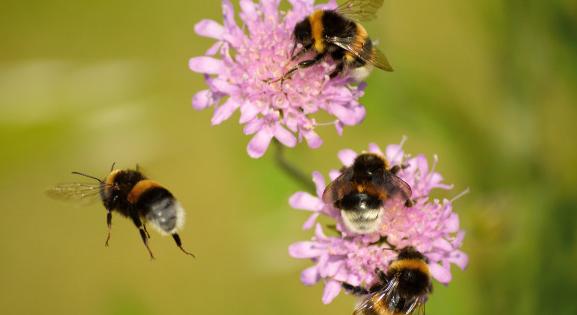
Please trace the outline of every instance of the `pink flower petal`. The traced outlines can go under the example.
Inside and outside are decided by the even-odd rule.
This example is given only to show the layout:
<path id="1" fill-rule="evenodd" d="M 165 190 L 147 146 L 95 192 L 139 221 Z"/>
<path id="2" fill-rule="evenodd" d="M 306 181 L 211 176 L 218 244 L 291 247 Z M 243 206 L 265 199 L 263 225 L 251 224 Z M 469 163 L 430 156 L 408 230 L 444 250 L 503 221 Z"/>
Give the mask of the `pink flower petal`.
<path id="1" fill-rule="evenodd" d="M 223 44 L 222 42 L 216 42 L 206 51 L 205 55 L 209 56 L 213 56 L 214 55 L 219 51 Z"/>
<path id="2" fill-rule="evenodd" d="M 434 278 L 443 284 L 447 284 L 451 281 L 452 277 L 450 271 L 439 264 L 435 263 L 434 263 L 430 265 L 430 270 L 433 277 Z"/>
<path id="3" fill-rule="evenodd" d="M 319 135 L 315 132 L 311 130 L 303 132 L 303 135 L 305 138 L 309 147 L 314 149 L 319 148 L 322 144 L 323 142 Z"/>
<path id="4" fill-rule="evenodd" d="M 336 116 L 343 124 L 348 125 L 353 125 L 358 124 L 359 120 L 354 110 L 352 110 L 342 106 L 335 104 L 331 106 L 331 110 L 332 114 Z"/>
<path id="5" fill-rule="evenodd" d="M 234 7 L 230 1 L 231 0 L 222 0 L 222 8 L 225 25 L 229 30 L 229 31 L 234 30 L 238 27 L 235 20 L 234 15 Z"/>
<path id="6" fill-rule="evenodd" d="M 337 281 L 331 280 L 329 280 L 325 285 L 323 292 L 322 302 L 325 304 L 328 304 L 332 302 L 336 296 L 340 293 L 341 289 L 341 283 Z"/>
<path id="7" fill-rule="evenodd" d="M 317 223 L 315 227 L 315 236 L 319 239 L 325 239 L 327 238 L 323 231 L 322 226 L 322 225 Z"/>
<path id="8" fill-rule="evenodd" d="M 322 266 L 319 266 L 319 273 L 323 278 L 327 278 L 334 277 L 342 266 L 343 266 L 343 261 L 342 257 L 328 256 L 326 261 L 324 262 Z M 319 264 L 320 265 L 320 261 Z"/>
<path id="9" fill-rule="evenodd" d="M 277 124 L 274 129 L 274 137 L 278 140 L 284 145 L 288 147 L 293 147 L 296 145 L 297 141 L 295 136 L 290 132 L 284 128 L 279 124 Z"/>
<path id="10" fill-rule="evenodd" d="M 385 155 L 387 159 L 393 165 L 399 165 L 401 164 L 404 153 L 402 149 L 401 145 L 398 145 L 395 144 L 391 145 L 387 145 Z"/>
<path id="11" fill-rule="evenodd" d="M 244 124 L 254 119 L 258 114 L 260 112 L 258 107 L 251 103 L 251 102 L 247 101 L 242 105 L 240 109 L 241 111 L 241 116 L 239 120 L 239 123 Z"/>
<path id="12" fill-rule="evenodd" d="M 301 274 L 301 275 L 300 279 L 303 284 L 308 285 L 308 286 L 313 285 L 319 281 L 320 279 L 317 268 L 315 265 L 304 270 Z"/>
<path id="13" fill-rule="evenodd" d="M 294 258 L 312 258 L 317 257 L 324 253 L 324 249 L 318 247 L 318 245 L 314 242 L 305 241 L 303 242 L 299 242 L 289 245 L 289 255 Z"/>
<path id="14" fill-rule="evenodd" d="M 459 230 L 459 226 L 460 224 L 458 215 L 455 213 L 451 213 L 451 214 L 447 220 L 445 222 L 445 228 L 446 232 L 453 233 L 458 232 Z"/>
<path id="15" fill-rule="evenodd" d="M 212 80 L 212 88 L 218 92 L 226 94 L 233 96 L 234 95 L 238 92 L 238 89 L 236 85 L 232 84 L 226 80 L 224 80 L 216 78 Z"/>
<path id="16" fill-rule="evenodd" d="M 455 264 L 462 270 L 464 270 L 468 264 L 468 255 L 467 255 L 461 251 L 456 251 L 456 252 L 453 256 L 448 259 L 450 262 Z"/>
<path id="17" fill-rule="evenodd" d="M 203 19 L 195 25 L 194 29 L 196 33 L 202 36 L 216 39 L 221 41 L 224 30 L 223 26 L 215 21 L 208 19 Z"/>
<path id="18" fill-rule="evenodd" d="M 235 112 L 239 105 L 237 102 L 236 102 L 231 98 L 229 98 L 225 103 L 216 109 L 214 114 L 211 120 L 212 125 L 217 125 L 228 119 Z"/>
<path id="19" fill-rule="evenodd" d="M 250 157 L 255 158 L 259 158 L 263 156 L 267 149 L 273 136 L 272 132 L 266 128 L 262 129 L 255 134 L 247 146 L 247 151 Z"/>
<path id="20" fill-rule="evenodd" d="M 342 163 L 343 165 L 347 166 L 347 167 L 352 165 L 357 155 L 358 154 L 354 151 L 350 149 L 345 149 L 338 152 L 338 157 Z"/>
<path id="21" fill-rule="evenodd" d="M 260 119 L 255 119 L 248 122 L 243 129 L 244 134 L 248 135 L 253 134 L 260 130 L 263 126 L 264 124 L 262 120 Z"/>
<path id="22" fill-rule="evenodd" d="M 339 122 L 335 123 L 335 128 L 337 132 L 338 135 L 341 136 L 343 135 L 344 124 L 343 126 L 342 122 L 338 121 Z"/>
<path id="23" fill-rule="evenodd" d="M 223 68 L 223 64 L 222 61 L 211 57 L 202 56 L 200 57 L 195 57 L 190 59 L 189 63 L 189 67 L 192 71 L 200 73 L 213 74 L 217 74 L 221 72 Z"/>
<path id="24" fill-rule="evenodd" d="M 369 152 L 377 154 L 384 157 L 384 155 L 380 148 L 377 144 L 373 143 L 371 143 L 367 146 L 369 147 Z"/>
<path id="25" fill-rule="evenodd" d="M 315 172 L 312 173 L 312 179 L 315 185 L 316 189 L 317 196 L 322 197 L 324 190 L 326 186 L 324 178 L 320 172 L 315 171 Z"/>
<path id="26" fill-rule="evenodd" d="M 315 225 L 317 219 L 320 214 L 320 212 L 314 212 L 313 214 L 309 216 L 309 217 L 302 226 L 303 230 L 307 230 L 311 228 Z"/>
<path id="27" fill-rule="evenodd" d="M 253 18 L 257 15 L 255 3 L 251 0 L 240 0 L 240 5 L 241 9 L 245 15 L 246 16 L 252 18 Z"/>
<path id="28" fill-rule="evenodd" d="M 334 180 L 341 175 L 341 172 L 337 170 L 330 170 L 329 173 L 329 177 L 332 182 Z"/>
<path id="29" fill-rule="evenodd" d="M 213 104 L 212 92 L 209 90 L 204 90 L 197 92 L 193 97 L 192 103 L 192 107 L 197 110 L 201 110 L 204 109 Z"/>
<path id="30" fill-rule="evenodd" d="M 324 205 L 320 199 L 306 192 L 298 192 L 294 194 L 289 198 L 289 203 L 292 208 L 305 210 L 316 211 L 320 211 Z"/>
<path id="31" fill-rule="evenodd" d="M 453 247 L 450 242 L 445 239 L 441 238 L 439 238 L 434 241 L 433 240 L 433 245 L 435 248 L 443 250 L 449 252 L 453 249 Z"/>

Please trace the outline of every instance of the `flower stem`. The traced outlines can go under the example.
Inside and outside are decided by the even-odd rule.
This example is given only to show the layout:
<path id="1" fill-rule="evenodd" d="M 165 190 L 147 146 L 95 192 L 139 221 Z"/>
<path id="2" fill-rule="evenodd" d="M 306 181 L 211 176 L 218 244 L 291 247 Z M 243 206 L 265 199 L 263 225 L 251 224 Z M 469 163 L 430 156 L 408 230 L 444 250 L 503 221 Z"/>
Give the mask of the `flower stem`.
<path id="1" fill-rule="evenodd" d="M 284 151 L 284 146 L 278 141 L 275 138 L 273 141 L 275 148 L 275 160 L 278 166 L 291 178 L 296 182 L 302 185 L 309 192 L 316 194 L 316 188 L 309 176 L 291 163 L 285 158 Z"/>

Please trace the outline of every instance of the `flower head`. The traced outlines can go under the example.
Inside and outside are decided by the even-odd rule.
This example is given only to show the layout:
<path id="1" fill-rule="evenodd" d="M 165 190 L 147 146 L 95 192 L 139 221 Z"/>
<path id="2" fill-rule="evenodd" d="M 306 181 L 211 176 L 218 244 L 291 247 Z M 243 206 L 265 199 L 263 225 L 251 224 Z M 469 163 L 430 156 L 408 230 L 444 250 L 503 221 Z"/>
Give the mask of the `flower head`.
<path id="1" fill-rule="evenodd" d="M 193 98 L 193 107 L 198 110 L 213 106 L 215 110 L 211 122 L 214 126 L 228 119 L 236 110 L 240 108 L 240 123 L 244 125 L 244 133 L 253 135 L 246 149 L 252 158 L 262 157 L 273 137 L 286 146 L 293 147 L 304 138 L 311 148 L 318 148 L 323 143 L 314 127 L 321 125 L 312 115 L 323 110 L 336 118 L 332 123 L 340 134 L 344 125 L 356 125 L 364 119 L 365 109 L 357 100 L 363 95 L 366 84 L 355 84 L 347 77 L 328 79 L 334 63 L 328 59 L 317 65 L 296 72 L 291 79 L 274 83 L 270 81 L 280 77 L 293 65 L 289 56 L 294 44 L 292 34 L 295 24 L 317 9 L 335 8 L 335 0 L 323 5 L 314 5 L 314 0 L 288 0 L 293 7 L 285 13 L 279 11 L 279 0 L 261 0 L 255 3 L 251 0 L 240 0 L 242 26 L 237 25 L 231 0 L 222 0 L 224 21 L 222 25 L 212 20 L 202 20 L 194 28 L 199 35 L 216 39 L 216 43 L 203 56 L 191 58 L 189 65 L 192 71 L 204 74 L 208 89 L 198 92 Z"/>
<path id="2" fill-rule="evenodd" d="M 397 252 L 390 250 L 391 246 L 398 249 L 408 246 L 412 246 L 429 258 L 429 265 L 433 278 L 444 284 L 450 283 L 451 277 L 450 265 L 455 264 L 462 269 L 467 265 L 468 260 L 467 255 L 460 250 L 464 236 L 464 231 L 460 229 L 458 215 L 452 211 L 452 200 L 429 200 L 428 195 L 434 188 L 449 189 L 453 187 L 442 183 L 443 177 L 434 170 L 435 164 L 430 168 L 426 158 L 421 155 L 410 158 L 405 158 L 401 145 L 388 145 L 384 154 L 377 145 L 371 144 L 368 151 L 382 155 L 393 165 L 407 165 L 397 175 L 411 186 L 416 203 L 408 209 L 400 202 L 386 204 L 383 220 L 378 231 L 370 234 L 356 234 L 348 231 L 342 221 L 340 211 L 322 201 L 322 195 L 325 188 L 324 176 L 317 172 L 313 173 L 317 197 L 305 192 L 297 192 L 290 198 L 289 203 L 293 208 L 311 211 L 311 215 L 302 228 L 309 229 L 315 225 L 315 234 L 312 240 L 294 243 L 289 248 L 289 254 L 296 258 L 311 259 L 314 265 L 302 272 L 301 281 L 308 286 L 323 280 L 325 285 L 322 301 L 329 304 L 339 293 L 343 282 L 356 286 L 363 285 L 369 287 L 378 281 L 375 270 L 386 271 L 390 262 L 397 258 Z M 319 215 L 324 215 L 335 219 L 338 236 L 327 236 L 320 224 L 316 222 Z M 345 166 L 351 166 L 357 154 L 351 150 L 343 150 L 337 155 Z M 339 171 L 330 171 L 330 178 L 334 179 L 339 175 Z"/>

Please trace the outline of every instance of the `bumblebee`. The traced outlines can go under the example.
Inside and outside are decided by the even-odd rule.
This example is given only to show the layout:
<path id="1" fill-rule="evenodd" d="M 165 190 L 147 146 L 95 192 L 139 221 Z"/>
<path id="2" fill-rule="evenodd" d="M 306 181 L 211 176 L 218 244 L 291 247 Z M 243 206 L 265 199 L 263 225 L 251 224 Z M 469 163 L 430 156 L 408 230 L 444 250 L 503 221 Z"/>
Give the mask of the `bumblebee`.
<path id="1" fill-rule="evenodd" d="M 419 314 L 425 314 L 425 304 L 432 289 L 431 275 L 426 257 L 421 253 L 411 246 L 401 249 L 396 260 L 391 263 L 386 273 L 377 270 L 377 274 L 380 282 L 369 289 L 354 286 L 344 283 L 343 286 L 347 291 L 356 295 L 363 295 L 367 297 L 358 305 L 354 311 L 353 315 L 390 315 L 411 314 L 415 312 Z"/>
<path id="2" fill-rule="evenodd" d="M 366 30 L 358 21 L 366 21 L 376 18 L 375 12 L 383 5 L 383 0 L 348 0 L 333 10 L 317 10 L 295 25 L 293 32 L 294 45 L 290 55 L 293 62 L 312 50 L 315 54 L 313 58 L 299 62 L 296 66 L 286 72 L 283 76 L 283 80 L 299 69 L 306 68 L 318 63 L 326 56 L 330 56 L 336 63 L 336 67 L 330 74 L 331 79 L 348 69 L 355 70 L 352 75 L 366 73 L 374 66 L 386 71 L 394 71 L 383 53 L 375 47 Z M 300 50 L 296 51 L 299 46 Z"/>
<path id="3" fill-rule="evenodd" d="M 114 163 L 109 174 L 103 179 L 78 172 L 71 173 L 93 179 L 98 182 L 94 184 L 77 183 L 59 184 L 48 190 L 47 194 L 55 199 L 76 200 L 81 200 L 99 195 L 102 202 L 107 212 L 106 221 L 108 229 L 105 245 L 108 247 L 111 234 L 112 218 L 112 211 L 124 216 L 130 218 L 139 231 L 142 240 L 152 260 L 154 256 L 148 244 L 150 236 L 144 224 L 149 223 L 162 235 L 171 235 L 179 249 L 183 252 L 194 257 L 194 255 L 183 248 L 178 231 L 183 227 L 185 219 L 185 211 L 170 191 L 158 183 L 145 177 L 137 166 L 135 170 L 131 169 L 114 169 Z"/>
<path id="4" fill-rule="evenodd" d="M 396 175 L 401 170 L 401 166 L 390 167 L 388 162 L 382 157 L 373 153 L 364 153 L 357 156 L 352 166 L 343 169 L 341 175 L 334 180 L 325 188 L 322 198 L 325 203 L 332 204 L 340 210 L 345 226 L 352 232 L 363 234 L 375 232 L 379 227 L 384 210 L 384 202 L 392 198 L 401 198 L 406 207 L 411 207 L 413 203 L 411 199 L 412 191 L 409 185 Z"/>

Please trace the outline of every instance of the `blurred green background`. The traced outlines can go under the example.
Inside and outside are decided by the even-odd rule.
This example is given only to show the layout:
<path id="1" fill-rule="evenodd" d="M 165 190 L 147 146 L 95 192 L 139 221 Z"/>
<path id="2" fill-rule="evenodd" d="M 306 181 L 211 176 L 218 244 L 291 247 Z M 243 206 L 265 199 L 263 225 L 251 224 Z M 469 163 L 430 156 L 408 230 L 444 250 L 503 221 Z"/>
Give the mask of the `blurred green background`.
<path id="1" fill-rule="evenodd" d="M 7 314 L 351 314 L 355 299 L 341 294 L 330 306 L 320 304 L 322 286 L 306 287 L 299 282 L 299 273 L 311 263 L 288 257 L 287 245 L 310 237 L 312 232 L 300 230 L 307 214 L 290 209 L 286 199 L 301 187 L 276 168 L 271 151 L 261 160 L 250 159 L 244 149 L 250 138 L 243 135 L 236 116 L 219 127 L 210 127 L 211 110 L 196 113 L 190 106 L 192 94 L 204 87 L 202 77 L 187 70 L 188 58 L 202 54 L 213 41 L 196 36 L 192 27 L 204 17 L 221 20 L 220 1 L 27 1 L 5 0 L 0 5 L 0 193 L 2 209 L 0 276 L 0 313 Z M 368 111 L 366 121 L 338 136 L 331 127 L 318 128 L 326 144 L 314 151 L 302 144 L 286 154 L 308 172 L 314 170 L 325 172 L 340 165 L 335 154 L 342 148 L 364 149 L 369 142 L 398 143 L 403 135 L 410 137 L 405 147 L 408 152 L 440 155 L 439 171 L 456 187 L 454 191 L 438 193 L 436 197 L 452 196 L 469 186 L 472 192 L 454 206 L 467 233 L 464 249 L 471 257 L 467 271 L 453 269 L 454 279 L 447 288 L 437 284 L 427 307 L 427 314 L 576 314 L 577 270 L 576 230 L 577 226 L 577 129 L 577 3 L 573 0 L 386 1 L 376 22 L 365 24 L 374 38 L 379 39 L 396 71 L 392 73 L 373 72 L 363 101 Z M 115 216 L 110 249 L 105 247 L 105 211 L 98 202 L 81 207 L 48 199 L 42 192 L 55 183 L 78 180 L 68 173 L 77 170 L 104 177 L 113 161 L 121 168 L 141 164 L 148 175 L 169 187 L 186 207 L 189 219 L 182 235 L 185 246 L 198 256 L 195 261 L 176 250 L 171 239 L 152 234 L 151 246 L 158 258 L 151 263 L 131 222 Z"/>

